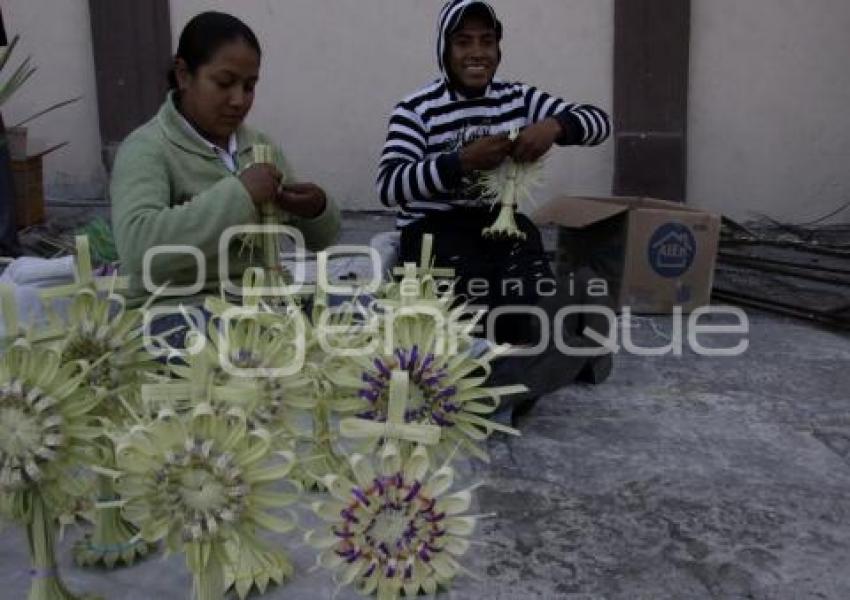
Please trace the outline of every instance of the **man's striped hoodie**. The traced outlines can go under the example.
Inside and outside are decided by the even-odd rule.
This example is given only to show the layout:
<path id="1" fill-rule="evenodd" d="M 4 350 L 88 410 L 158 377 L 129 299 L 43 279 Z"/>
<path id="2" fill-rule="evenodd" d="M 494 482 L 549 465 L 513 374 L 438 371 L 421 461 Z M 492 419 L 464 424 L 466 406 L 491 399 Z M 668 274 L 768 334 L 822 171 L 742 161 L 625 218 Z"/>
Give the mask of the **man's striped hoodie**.
<path id="1" fill-rule="evenodd" d="M 439 16 L 437 53 L 441 74 L 439 78 L 398 103 L 390 118 L 388 135 L 380 160 L 377 187 L 381 202 L 388 207 L 399 207 L 397 225 L 402 227 L 434 211 L 448 211 L 459 205 L 476 205 L 482 203 L 475 192 L 474 179 L 463 176 L 459 153 L 464 145 L 483 136 L 507 133 L 552 117 L 557 118 L 571 134 L 558 140 L 559 145 L 597 146 L 609 137 L 611 128 L 607 114 L 595 106 L 567 102 L 523 83 L 513 83 L 493 79 L 481 97 L 466 98 L 452 85 L 447 51 L 451 34 L 459 27 L 466 12 L 476 4 L 487 10 L 500 37 L 503 27 L 489 3 L 472 0 L 451 0 L 443 8 Z"/>

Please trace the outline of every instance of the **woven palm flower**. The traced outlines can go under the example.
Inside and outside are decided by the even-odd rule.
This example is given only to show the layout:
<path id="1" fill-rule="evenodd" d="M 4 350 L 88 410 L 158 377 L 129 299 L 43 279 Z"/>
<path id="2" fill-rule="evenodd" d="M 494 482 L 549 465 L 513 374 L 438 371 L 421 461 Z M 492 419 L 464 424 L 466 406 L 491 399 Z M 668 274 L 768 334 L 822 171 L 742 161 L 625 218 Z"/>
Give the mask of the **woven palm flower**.
<path id="1" fill-rule="evenodd" d="M 451 297 L 455 286 L 454 281 L 433 276 L 429 269 L 416 268 L 411 263 L 396 271 L 401 275 L 406 275 L 400 279 L 388 282 L 382 288 L 380 297 L 383 302 L 403 303 L 407 297 L 413 296 L 414 302 L 421 301 L 434 301 L 441 305 L 449 305 L 455 300 Z M 453 271 L 449 269 L 445 271 Z"/>
<path id="2" fill-rule="evenodd" d="M 143 317 L 141 310 L 126 310 L 124 298 L 114 293 L 102 298 L 93 288 L 84 287 L 74 295 L 69 311 L 70 327 L 65 337 L 58 342 L 64 361 L 86 360 L 92 366 L 87 375 L 88 392 L 101 399 L 95 412 L 101 419 L 106 431 L 131 423 L 138 412 L 138 389 L 147 376 L 161 367 L 146 350 L 142 327 Z M 82 566 L 102 565 L 110 569 L 120 562 L 129 566 L 138 558 L 147 555 L 154 549 L 142 540 L 135 539 L 136 531 L 130 524 L 123 521 L 117 509 L 97 510 L 93 515 L 94 529 L 74 545 L 75 562 Z M 111 478 L 100 477 L 98 497 L 101 501 L 115 499 Z M 107 437 L 105 445 L 105 467 L 114 468 L 114 451 Z"/>
<path id="3" fill-rule="evenodd" d="M 66 475 L 77 466 L 93 464 L 96 459 L 94 440 L 99 436 L 99 431 L 91 426 L 91 414 L 100 400 L 85 392 L 86 371 L 79 362 L 62 364 L 61 354 L 53 350 L 33 349 L 26 341 L 18 340 L 0 359 L 0 489 L 4 511 L 15 520 L 27 519 L 26 495 L 37 492 L 42 495 L 50 508 L 58 507 L 65 495 L 73 495 L 79 490 L 77 482 Z"/>
<path id="4" fill-rule="evenodd" d="M 326 288 L 319 284 L 312 300 L 312 308 L 306 334 L 307 348 L 307 362 L 304 373 L 312 380 L 313 393 L 317 403 L 312 413 L 312 427 L 311 436 L 299 444 L 299 458 L 298 475 L 308 489 L 323 490 L 322 478 L 327 474 L 348 472 L 348 463 L 339 444 L 339 436 L 333 420 L 334 387 L 323 364 L 328 355 L 343 354 L 362 348 L 369 343 L 371 336 L 369 325 L 370 314 L 366 306 L 367 299 L 354 293 L 351 299 L 331 307 Z M 317 282 L 328 282 L 328 256 L 326 252 L 320 252 L 317 257 Z"/>
<path id="5" fill-rule="evenodd" d="M 179 378 L 168 383 L 144 386 L 143 395 L 146 404 L 155 406 L 172 405 L 184 410 L 201 405 L 209 406 L 219 418 L 226 418 L 235 414 L 244 416 L 248 430 L 267 432 L 274 450 L 294 452 L 296 440 L 310 437 L 309 427 L 305 422 L 310 411 L 315 410 L 316 396 L 312 388 L 313 379 L 302 372 L 286 375 L 280 374 L 298 359 L 295 337 L 302 327 L 293 326 L 293 321 L 298 315 L 277 313 L 260 304 L 245 312 L 218 300 L 207 300 L 206 308 L 213 314 L 205 334 L 197 330 L 187 337 L 187 346 L 203 346 L 201 352 L 184 356 L 187 365 L 172 365 L 173 373 Z M 252 547 L 234 554 L 235 559 L 227 564 L 227 584 L 234 587 L 243 599 L 254 587 L 262 593 L 271 580 L 279 585 L 294 575 L 294 568 L 284 553 L 277 549 Z M 233 309 L 237 310 L 232 319 L 223 318 Z"/>
<path id="6" fill-rule="evenodd" d="M 483 460 L 487 460 L 487 454 L 477 446 L 496 430 L 515 435 L 519 432 L 485 418 L 496 410 L 502 396 L 526 391 L 522 386 L 485 388 L 493 360 L 507 351 L 506 347 L 494 347 L 480 357 L 473 354 L 474 340 L 469 332 L 475 321 L 468 321 L 466 306 L 453 306 L 454 298 L 449 292 L 434 299 L 415 298 L 422 286 L 419 279 L 410 271 L 400 287 L 400 301 L 378 301 L 374 308 L 379 325 L 374 350 L 353 356 L 328 358 L 325 372 L 336 388 L 333 407 L 340 413 L 378 422 L 387 422 L 392 371 L 399 370 L 409 373 L 410 387 L 404 423 L 437 425 L 443 430 L 437 452 L 444 456 L 457 445 Z M 369 438 L 367 453 L 380 444 L 381 436 Z"/>
<path id="7" fill-rule="evenodd" d="M 76 294 L 69 310 L 70 329 L 61 343 L 63 360 L 85 360 L 96 364 L 89 373 L 89 383 L 99 394 L 110 396 L 113 401 L 101 403 L 100 410 L 103 414 L 117 421 L 125 420 L 128 416 L 126 410 L 117 399 L 120 394 L 127 396 L 136 388 L 148 373 L 155 372 L 160 366 L 146 349 L 143 335 L 143 312 L 138 310 L 127 310 L 123 296 L 112 294 L 105 298 L 99 297 L 95 290 L 84 288 Z"/>
<path id="8" fill-rule="evenodd" d="M 89 491 L 82 478 L 75 476 L 81 469 L 95 464 L 102 454 L 95 441 L 100 437 L 100 430 L 92 425 L 92 412 L 100 401 L 97 396 L 86 393 L 85 384 L 88 374 L 80 362 L 63 363 L 61 355 L 55 350 L 32 347 L 26 340 L 18 339 L 0 359 L 0 511 L 27 528 L 33 568 L 29 600 L 64 600 L 73 598 L 59 578 L 54 555 L 55 518 Z"/>
<path id="9" fill-rule="evenodd" d="M 212 314 L 205 333 L 197 330 L 187 336 L 185 345 L 203 347 L 198 353 L 185 355 L 186 365 L 171 365 L 171 371 L 179 378 L 172 383 L 145 387 L 145 394 L 152 399 L 160 395 L 162 400 L 178 401 L 178 405 L 191 406 L 208 403 L 221 413 L 237 407 L 246 417 L 250 428 L 263 428 L 282 440 L 291 439 L 299 434 L 293 412 L 311 410 L 316 402 L 310 391 L 311 379 L 302 374 L 301 366 L 305 354 L 304 343 L 297 340 L 304 330 L 303 319 L 294 306 L 292 312 L 281 314 L 263 306 L 244 309 L 215 300 L 207 300 L 206 307 Z"/>
<path id="10" fill-rule="evenodd" d="M 526 235 L 518 229 L 515 218 L 515 213 L 521 202 L 530 201 L 532 197 L 532 190 L 541 184 L 544 174 L 544 161 L 540 160 L 529 163 L 518 163 L 508 157 L 499 167 L 484 174 L 480 183 L 484 196 L 490 198 L 494 207 L 498 206 L 500 211 L 496 221 L 492 226 L 484 229 L 482 233 L 485 238 L 510 239 L 517 239 L 524 240 Z M 511 133 L 511 140 L 515 140 L 519 132 L 515 131 Z"/>
<path id="11" fill-rule="evenodd" d="M 378 600 L 394 600 L 403 594 L 411 598 L 421 593 L 435 594 L 439 588 L 447 587 L 462 568 L 457 559 L 466 553 L 470 545 L 468 538 L 473 532 L 478 517 L 466 515 L 471 503 L 473 488 L 446 495 L 454 482 L 454 470 L 447 464 L 432 473 L 427 451 L 420 445 L 404 460 L 398 446 L 390 441 L 382 449 L 377 470 L 368 457 L 357 454 L 349 459 L 355 480 L 335 475 L 325 476 L 325 484 L 333 498 L 314 503 L 313 510 L 329 526 L 308 533 L 305 541 L 320 550 L 319 565 L 336 572 L 339 585 L 355 585 L 363 595 L 377 594 Z"/>
<path id="12" fill-rule="evenodd" d="M 146 351 L 142 333 L 142 311 L 126 310 L 124 299 L 113 291 L 127 284 L 121 277 L 95 278 L 92 270 L 90 244 L 86 236 L 78 236 L 76 240 L 76 257 L 75 280 L 73 284 L 47 288 L 38 292 L 48 322 L 23 328 L 19 326 L 13 292 L 0 285 L 0 298 L 8 331 L 14 336 L 25 338 L 34 345 L 48 345 L 61 354 L 63 363 L 87 362 L 85 393 L 98 400 L 94 416 L 101 420 L 104 457 L 100 461 L 107 467 L 114 467 L 114 457 L 108 434 L 111 429 L 122 427 L 136 410 L 138 385 L 146 375 L 157 370 L 158 365 Z M 85 514 L 94 524 L 94 530 L 74 545 L 74 555 L 77 563 L 84 566 L 97 564 L 112 568 L 118 561 L 128 565 L 151 550 L 144 542 L 134 540 L 135 530 L 121 519 L 117 510 L 87 511 L 92 503 L 76 506 L 76 513 Z M 92 482 L 91 499 L 112 499 L 114 495 L 110 479 L 102 477 Z M 60 299 L 70 303 L 67 316 L 63 318 L 56 312 L 53 302 Z"/>
<path id="13" fill-rule="evenodd" d="M 148 426 L 134 428 L 118 445 L 118 467 L 123 474 L 116 482 L 125 516 L 139 527 L 141 537 L 150 542 L 164 541 L 169 552 L 185 552 L 188 566 L 194 577 L 194 600 L 221 600 L 226 590 L 226 569 L 234 567 L 234 561 L 244 553 L 266 553 L 269 549 L 256 533 L 263 530 L 285 534 L 295 526 L 294 518 L 283 519 L 266 511 L 289 506 L 297 500 L 298 494 L 277 492 L 275 488 L 287 478 L 294 464 L 294 454 L 274 450 L 270 434 L 260 429 L 249 431 L 246 419 L 234 408 L 229 419 L 221 418 L 209 404 L 197 406 L 191 413 L 181 416 L 165 410 Z"/>

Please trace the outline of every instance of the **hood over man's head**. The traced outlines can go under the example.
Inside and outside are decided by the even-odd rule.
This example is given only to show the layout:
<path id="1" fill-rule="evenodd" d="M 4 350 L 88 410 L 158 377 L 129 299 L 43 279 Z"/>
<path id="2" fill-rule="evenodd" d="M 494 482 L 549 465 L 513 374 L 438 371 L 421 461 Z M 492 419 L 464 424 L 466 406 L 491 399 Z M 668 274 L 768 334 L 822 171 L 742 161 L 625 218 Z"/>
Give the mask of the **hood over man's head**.
<path id="1" fill-rule="evenodd" d="M 438 26 L 438 56 L 441 72 L 447 83 L 467 97 L 477 96 L 483 94 L 495 75 L 501 59 L 500 44 L 503 32 L 502 24 L 498 19 L 493 8 L 488 3 L 478 0 L 450 0 L 441 11 Z"/>

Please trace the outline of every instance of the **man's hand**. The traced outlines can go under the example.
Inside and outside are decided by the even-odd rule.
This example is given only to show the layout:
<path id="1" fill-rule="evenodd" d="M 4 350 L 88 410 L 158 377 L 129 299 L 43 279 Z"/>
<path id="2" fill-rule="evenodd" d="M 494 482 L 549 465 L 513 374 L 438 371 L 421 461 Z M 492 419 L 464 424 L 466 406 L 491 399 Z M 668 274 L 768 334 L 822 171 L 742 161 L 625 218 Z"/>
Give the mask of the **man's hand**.
<path id="1" fill-rule="evenodd" d="M 536 161 L 548 152 L 556 141 L 563 133 L 563 129 L 559 121 L 554 118 L 549 118 L 523 129 L 516 141 L 511 156 L 517 163 L 527 163 Z"/>
<path id="2" fill-rule="evenodd" d="M 514 144 L 506 135 L 484 137 L 473 142 L 460 151 L 461 166 L 464 173 L 469 173 L 475 171 L 488 171 L 496 168 L 511 154 Z"/>
<path id="3" fill-rule="evenodd" d="M 277 200 L 281 209 L 298 217 L 311 219 L 320 216 L 325 210 L 327 202 L 326 194 L 318 185 L 311 183 L 295 183 L 281 185 L 278 192 Z"/>
<path id="4" fill-rule="evenodd" d="M 251 197 L 252 202 L 256 205 L 260 206 L 265 203 L 274 202 L 277 197 L 277 191 L 281 181 L 282 175 L 278 169 L 273 165 L 269 164 L 253 164 L 242 172 L 239 176 L 239 178 Z"/>

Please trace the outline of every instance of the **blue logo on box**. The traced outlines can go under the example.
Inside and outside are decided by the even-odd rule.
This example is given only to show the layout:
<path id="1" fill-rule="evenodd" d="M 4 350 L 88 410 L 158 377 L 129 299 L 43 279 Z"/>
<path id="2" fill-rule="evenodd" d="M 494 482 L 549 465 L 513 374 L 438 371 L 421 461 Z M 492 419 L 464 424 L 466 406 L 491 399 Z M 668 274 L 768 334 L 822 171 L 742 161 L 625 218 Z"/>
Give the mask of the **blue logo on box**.
<path id="1" fill-rule="evenodd" d="M 676 278 L 687 272 L 693 264 L 696 252 L 696 241 L 691 229 L 679 223 L 668 223 L 658 228 L 651 238 L 649 245 L 649 261 L 654 271 L 664 278 Z"/>

